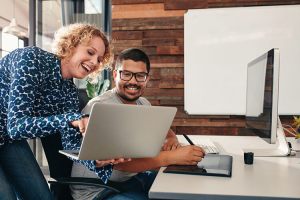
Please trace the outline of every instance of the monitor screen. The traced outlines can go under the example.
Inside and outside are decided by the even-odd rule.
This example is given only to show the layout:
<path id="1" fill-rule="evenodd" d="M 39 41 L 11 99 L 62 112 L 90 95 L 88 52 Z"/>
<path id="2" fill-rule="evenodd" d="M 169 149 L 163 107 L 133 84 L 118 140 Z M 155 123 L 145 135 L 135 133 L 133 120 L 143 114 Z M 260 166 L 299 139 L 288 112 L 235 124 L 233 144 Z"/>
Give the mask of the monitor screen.
<path id="1" fill-rule="evenodd" d="M 262 138 L 266 141 L 270 143 L 275 143 L 276 141 L 277 122 L 278 116 L 278 104 L 279 62 L 279 49 L 272 49 L 263 55 L 257 58 L 248 64 L 247 73 L 247 86 L 246 119 L 246 128 L 252 133 Z"/>

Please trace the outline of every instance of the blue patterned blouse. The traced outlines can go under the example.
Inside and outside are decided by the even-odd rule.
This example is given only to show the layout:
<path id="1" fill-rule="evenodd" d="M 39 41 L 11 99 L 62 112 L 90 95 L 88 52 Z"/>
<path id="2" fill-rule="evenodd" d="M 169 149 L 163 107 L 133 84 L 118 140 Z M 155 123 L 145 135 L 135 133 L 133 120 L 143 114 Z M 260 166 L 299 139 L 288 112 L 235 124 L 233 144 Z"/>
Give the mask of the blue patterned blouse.
<path id="1" fill-rule="evenodd" d="M 37 47 L 25 47 L 27 48 L 18 49 L 12 52 L 0 60 L 0 108 L 1 112 L 0 121 L 0 146 L 8 142 L 30 138 L 43 137 L 60 132 L 62 137 L 62 144 L 65 149 L 80 149 L 81 140 L 81 134 L 75 129 L 69 126 L 69 122 L 80 119 L 78 92 L 71 79 L 63 79 L 61 75 L 60 66 L 60 61 L 57 56 L 41 49 Z M 96 168 L 95 161 L 79 161 L 100 177 L 102 181 L 106 183 L 111 174 L 112 169 L 111 165 L 100 168 Z"/>

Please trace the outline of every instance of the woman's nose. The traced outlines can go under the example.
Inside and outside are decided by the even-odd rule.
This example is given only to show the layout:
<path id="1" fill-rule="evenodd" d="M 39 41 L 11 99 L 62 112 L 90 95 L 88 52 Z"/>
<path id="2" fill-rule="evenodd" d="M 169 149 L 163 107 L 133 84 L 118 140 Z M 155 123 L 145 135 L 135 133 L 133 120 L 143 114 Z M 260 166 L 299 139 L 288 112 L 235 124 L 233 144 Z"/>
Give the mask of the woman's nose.
<path id="1" fill-rule="evenodd" d="M 98 65 L 98 57 L 97 56 L 93 56 L 92 61 L 93 65 L 96 66 Z"/>

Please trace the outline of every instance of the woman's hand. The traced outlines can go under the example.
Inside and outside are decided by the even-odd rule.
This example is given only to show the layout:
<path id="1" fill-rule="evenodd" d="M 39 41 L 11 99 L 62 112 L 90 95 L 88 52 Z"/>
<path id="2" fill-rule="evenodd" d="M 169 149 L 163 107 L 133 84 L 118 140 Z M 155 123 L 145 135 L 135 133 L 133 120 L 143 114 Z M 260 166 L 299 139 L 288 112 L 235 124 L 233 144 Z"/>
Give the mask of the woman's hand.
<path id="1" fill-rule="evenodd" d="M 79 128 L 80 133 L 81 131 L 82 136 L 84 136 L 86 129 L 89 119 L 89 117 L 85 117 L 79 120 L 73 121 L 72 120 L 71 125 L 74 127 Z"/>
<path id="2" fill-rule="evenodd" d="M 132 161 L 131 160 L 131 158 L 114 158 L 116 159 L 104 160 L 96 160 L 96 167 L 103 167 L 109 164 L 117 165 L 116 164 Z"/>

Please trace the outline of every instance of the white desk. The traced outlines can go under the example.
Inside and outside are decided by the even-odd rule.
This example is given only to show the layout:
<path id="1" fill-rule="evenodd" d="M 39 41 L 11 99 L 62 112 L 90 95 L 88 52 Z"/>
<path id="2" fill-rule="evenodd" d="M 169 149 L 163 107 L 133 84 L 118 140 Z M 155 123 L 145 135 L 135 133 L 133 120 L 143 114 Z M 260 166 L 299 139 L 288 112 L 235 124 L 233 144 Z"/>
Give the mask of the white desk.
<path id="1" fill-rule="evenodd" d="M 253 166 L 244 164 L 242 148 L 253 148 L 266 146 L 266 143 L 258 137 L 238 136 L 189 136 L 195 143 L 203 137 L 209 137 L 217 146 L 221 147 L 221 154 L 228 154 L 233 156 L 233 160 L 232 177 L 218 177 L 163 173 L 164 168 L 161 168 L 149 192 L 150 199 L 196 199 L 207 200 L 211 199 L 215 200 L 224 199 L 248 199 L 300 199 L 300 156 L 299 151 L 295 157 L 255 157 Z M 179 136 L 179 141 L 184 141 L 184 138 Z"/>

